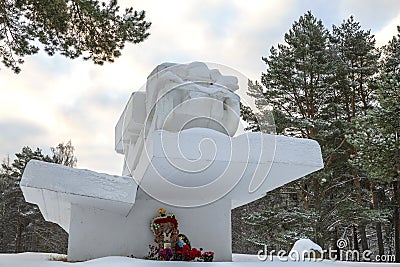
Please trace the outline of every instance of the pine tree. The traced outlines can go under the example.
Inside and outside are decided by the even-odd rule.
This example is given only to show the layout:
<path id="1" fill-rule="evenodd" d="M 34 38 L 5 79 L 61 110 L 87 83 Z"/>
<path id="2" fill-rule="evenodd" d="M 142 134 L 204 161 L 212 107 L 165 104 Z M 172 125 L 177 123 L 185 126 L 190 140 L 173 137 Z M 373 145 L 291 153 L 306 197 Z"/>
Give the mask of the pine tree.
<path id="1" fill-rule="evenodd" d="M 40 150 L 38 149 L 33 151 L 28 147 L 24 147 L 21 152 L 16 154 L 17 157 L 11 165 L 6 163 L 2 165 L 4 182 L 8 184 L 8 186 L 4 192 L 4 197 L 3 199 L 5 207 L 4 215 L 2 218 L 3 224 L 6 224 L 5 228 L 5 236 L 6 248 L 8 252 L 22 252 L 23 243 L 22 240 L 24 231 L 30 220 L 36 209 L 29 206 L 25 201 L 22 195 L 22 193 L 19 187 L 19 183 L 24 169 L 29 160 L 32 159 L 43 160 L 44 158 Z"/>
<path id="2" fill-rule="evenodd" d="M 382 63 L 382 70 L 387 76 L 384 75 L 384 83 L 380 86 L 381 91 L 380 100 L 381 109 L 377 111 L 380 112 L 380 119 L 383 119 L 387 123 L 386 126 L 381 126 L 382 131 L 391 137 L 387 142 L 389 143 L 390 149 L 388 149 L 388 145 L 385 146 L 382 154 L 385 154 L 387 159 L 391 161 L 391 155 L 394 149 L 396 156 L 394 166 L 395 171 L 398 174 L 393 173 L 393 167 L 388 169 L 386 168 L 391 166 L 387 162 L 384 169 L 392 176 L 391 180 L 393 187 L 394 197 L 394 212 L 393 216 L 394 232 L 394 240 L 396 256 L 396 261 L 400 263 L 400 181 L 399 160 L 398 162 L 399 150 L 399 131 L 400 126 L 398 118 L 400 113 L 399 100 L 400 69 L 400 26 L 397 27 L 398 35 L 393 37 L 389 44 L 384 47 L 384 55 Z M 393 140 L 393 134 L 394 136 L 394 143 Z"/>
<path id="3" fill-rule="evenodd" d="M 388 73 L 392 75 L 398 80 L 400 80 L 400 26 L 397 27 L 398 32 L 397 36 L 394 36 L 390 42 L 383 48 L 383 52 L 384 56 L 382 62 L 382 72 L 384 73 Z"/>
<path id="4" fill-rule="evenodd" d="M 258 120 L 255 114 L 251 108 L 247 106 L 242 103 L 240 103 L 240 114 L 241 118 L 249 125 L 244 129 L 247 131 L 259 132 L 260 130 L 260 126 L 258 122 Z"/>
<path id="5" fill-rule="evenodd" d="M 137 43 L 141 42 L 149 36 L 148 30 L 151 24 L 145 21 L 145 11 L 136 11 L 131 7 L 125 9 L 124 15 L 120 14 L 117 0 L 112 0 L 108 3 L 89 0 L 80 1 L 72 0 L 51 1 L 47 0 L 33 0 L 13 1 L 3 0 L 0 6 L 0 55 L 5 66 L 10 68 L 17 73 L 21 71 L 20 66 L 23 62 L 24 56 L 34 54 L 39 51 L 38 42 L 44 45 L 44 51 L 51 56 L 58 52 L 62 55 L 72 59 L 76 58 L 82 55 L 85 60 L 91 60 L 96 64 L 101 65 L 105 62 L 112 62 L 119 56 L 126 42 Z"/>
<path id="6" fill-rule="evenodd" d="M 7 240 L 7 234 L 6 230 L 8 225 L 5 219 L 6 215 L 7 208 L 6 204 L 7 190 L 12 186 L 11 181 L 11 180 L 7 178 L 10 176 L 10 172 L 8 171 L 11 167 L 10 159 L 8 156 L 7 158 L 3 160 L 2 166 L 5 166 L 5 168 L 0 168 L 0 251 L 4 251 L 6 250 Z"/>
<path id="7" fill-rule="evenodd" d="M 269 112 L 269 107 L 273 107 L 273 112 L 275 117 L 277 133 L 287 135 L 315 139 L 320 139 L 319 131 L 327 125 L 325 116 L 326 104 L 332 97 L 332 86 L 336 59 L 329 47 L 329 32 L 323 25 L 321 20 L 317 19 L 308 11 L 304 16 L 300 17 L 285 36 L 285 44 L 279 44 L 278 48 L 272 47 L 268 58 L 263 58 L 267 66 L 267 70 L 261 77 L 262 86 L 256 82 L 249 86 L 249 94 L 254 97 L 257 107 L 261 113 L 260 117 L 264 116 L 265 112 Z M 320 228 L 323 222 L 318 222 L 317 216 L 322 220 L 322 215 L 315 215 L 322 209 L 323 203 L 320 199 L 324 196 L 320 194 L 323 179 L 327 181 L 327 174 L 319 172 L 304 179 L 286 186 L 287 191 L 292 191 L 298 199 L 297 203 L 303 212 L 304 225 L 312 223 L 313 227 L 312 236 L 307 236 L 318 242 L 325 242 Z M 293 216 L 297 216 L 299 209 L 293 208 Z M 309 214 L 314 214 L 315 218 L 310 218 Z"/>
<path id="8" fill-rule="evenodd" d="M 396 260 L 400 262 L 400 220 L 399 216 L 400 208 L 399 167 L 399 146 L 398 135 L 400 128 L 400 122 L 398 118 L 400 113 L 399 100 L 400 92 L 398 88 L 400 83 L 400 34 L 397 34 L 387 45 L 383 47 L 383 57 L 381 63 L 381 71 L 377 85 L 377 96 L 376 103 L 373 108 L 366 111 L 364 115 L 356 120 L 354 132 L 351 135 L 352 140 L 358 151 L 356 156 L 353 161 L 368 171 L 371 175 L 378 180 L 375 182 L 387 188 L 389 183 L 392 189 L 384 195 L 389 198 L 389 202 L 380 206 L 389 206 L 392 210 L 392 215 L 390 217 L 392 228 L 384 231 L 387 233 L 387 239 L 394 241 L 394 250 L 396 254 Z M 379 204 L 374 205 L 379 208 Z M 380 252 L 384 251 L 380 247 Z M 400 33 L 400 26 L 398 30 Z"/>
<path id="9" fill-rule="evenodd" d="M 341 118 L 342 126 L 341 144 L 346 144 L 350 149 L 349 158 L 357 152 L 348 141 L 345 136 L 351 129 L 353 119 L 358 116 L 362 116 L 366 111 L 372 107 L 375 95 L 374 77 L 378 70 L 378 60 L 380 55 L 375 46 L 375 41 L 369 30 L 367 31 L 361 29 L 361 25 L 351 16 L 348 20 L 344 21 L 339 27 L 333 26 L 333 31 L 331 41 L 341 62 L 343 63 L 337 73 L 338 82 L 335 87 L 336 94 L 338 98 L 339 109 L 341 112 L 336 115 Z M 363 189 L 369 188 L 373 183 L 368 175 L 364 172 L 350 165 L 349 167 L 353 175 L 353 182 L 356 189 L 356 200 L 360 206 L 364 206 L 366 214 L 369 212 L 367 203 L 362 203 L 364 198 L 362 196 Z M 360 217 L 353 228 L 353 242 L 357 248 L 357 235 L 355 226 L 358 226 L 361 242 L 361 246 L 363 250 L 367 250 L 368 246 L 366 234 L 366 224 L 371 221 L 366 218 Z M 381 252 L 383 249 L 382 240 L 379 240 Z M 364 182 L 359 181 L 363 175 Z M 372 199 L 372 193 L 368 198 Z M 331 153 L 332 156 L 336 153 Z M 379 229 L 379 222 L 377 226 Z"/>
<path id="10" fill-rule="evenodd" d="M 379 55 L 374 47 L 375 41 L 369 31 L 362 30 L 359 24 L 351 18 L 338 27 L 334 26 L 332 35 L 315 16 L 308 12 L 296 22 L 285 36 L 285 44 L 279 44 L 278 48 L 272 47 L 268 58 L 263 58 L 267 66 L 266 72 L 262 74 L 261 83 L 250 83 L 249 94 L 254 97 L 261 119 L 271 106 L 275 117 L 277 134 L 316 139 L 321 145 L 325 168 L 302 179 L 285 186 L 287 191 L 292 191 L 297 198 L 298 211 L 303 211 L 304 225 L 313 224 L 313 235 L 307 236 L 323 246 L 336 246 L 336 240 L 344 235 L 348 235 L 347 229 L 356 225 L 362 239 L 363 250 L 367 248 L 366 241 L 366 228 L 369 224 L 385 221 L 384 211 L 373 211 L 369 201 L 372 197 L 369 181 L 365 171 L 352 164 L 349 159 L 355 152 L 354 146 L 344 138 L 352 126 L 351 120 L 371 107 L 374 93 L 373 78 L 377 70 L 377 62 Z M 352 246 L 358 247 L 358 237 Z"/>
<path id="11" fill-rule="evenodd" d="M 333 26 L 333 31 L 331 40 L 342 63 L 339 71 L 338 69 L 337 76 L 341 75 L 341 84 L 337 84 L 336 89 L 340 98 L 341 110 L 345 112 L 346 118 L 349 122 L 352 118 L 370 108 L 375 96 L 373 82 L 374 76 L 378 71 L 378 61 L 380 54 L 375 47 L 375 40 L 370 31 L 361 29 L 361 25 L 351 16 L 348 20 L 344 21 L 339 27 Z"/>
<path id="12" fill-rule="evenodd" d="M 273 46 L 270 51 L 271 55 L 267 58 L 262 58 L 267 65 L 267 72 L 262 74 L 261 82 L 266 89 L 265 93 L 259 85 L 249 89 L 251 96 L 255 97 L 256 104 L 259 109 L 263 111 L 266 106 L 271 106 L 282 115 L 277 118 L 283 119 L 279 123 L 286 126 L 283 134 L 298 136 L 309 138 L 315 138 L 314 125 L 318 120 L 321 114 L 322 108 L 323 98 L 329 97 L 329 91 L 326 85 L 326 82 L 332 74 L 332 60 L 328 46 L 329 33 L 320 20 L 318 20 L 308 11 L 304 16 L 300 17 L 299 21 L 294 23 L 292 27 L 285 36 L 285 44 L 279 44 L 277 49 Z"/>
<path id="13" fill-rule="evenodd" d="M 400 210 L 400 189 L 399 184 L 400 174 L 400 132 L 400 83 L 394 74 L 382 74 L 378 89 L 378 105 L 371 110 L 367 112 L 365 116 L 357 119 L 357 127 L 352 139 L 358 150 L 357 156 L 354 160 L 364 168 L 372 175 L 392 184 L 393 194 L 391 204 L 393 211 L 392 221 L 394 229 L 395 257 L 398 263 L 400 260 L 400 220 L 399 216 Z"/>

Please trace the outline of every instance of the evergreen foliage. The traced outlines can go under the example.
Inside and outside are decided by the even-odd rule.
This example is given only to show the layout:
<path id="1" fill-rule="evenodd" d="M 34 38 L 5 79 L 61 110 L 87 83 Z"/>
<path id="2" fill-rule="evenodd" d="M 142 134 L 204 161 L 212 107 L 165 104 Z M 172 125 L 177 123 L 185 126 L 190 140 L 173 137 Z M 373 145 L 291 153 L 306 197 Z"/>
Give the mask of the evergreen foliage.
<path id="1" fill-rule="evenodd" d="M 400 185 L 399 181 L 400 175 L 400 142 L 399 138 L 400 128 L 400 74 L 399 69 L 400 55 L 399 51 L 400 45 L 400 35 L 398 34 L 382 49 L 383 54 L 380 71 L 376 84 L 376 102 L 374 106 L 367 110 L 364 115 L 357 118 L 354 127 L 354 131 L 349 135 L 352 141 L 358 150 L 353 160 L 354 163 L 367 171 L 377 181 L 374 183 L 383 184 L 388 189 L 386 194 L 389 200 L 384 205 L 393 211 L 389 214 L 390 228 L 387 232 L 392 246 L 388 246 L 390 251 L 394 250 L 396 261 L 400 263 Z M 379 250 L 379 254 L 383 254 L 384 248 L 378 237 Z M 374 209 L 384 206 L 377 204 Z M 377 231 L 381 228 L 377 223 Z M 397 31 L 400 32 L 400 26 Z"/>
<path id="2" fill-rule="evenodd" d="M 72 59 L 76 58 L 82 55 L 85 60 L 91 60 L 96 64 L 102 65 L 106 62 L 112 62 L 119 56 L 126 42 L 137 43 L 141 42 L 149 36 L 148 30 L 151 24 L 145 20 L 145 12 L 135 10 L 131 7 L 125 9 L 124 15 L 120 14 L 120 8 L 116 0 L 112 0 L 108 3 L 91 0 L 80 1 L 76 0 L 2 0 L 0 6 L 0 56 L 4 65 L 17 73 L 21 71 L 20 66 L 23 62 L 24 56 L 35 54 L 39 51 L 38 43 L 43 44 L 45 52 L 51 56 L 58 52 L 62 55 Z"/>
<path id="3" fill-rule="evenodd" d="M 248 123 L 248 126 L 244 130 L 258 132 L 262 129 L 260 129 L 260 125 L 256 116 L 250 107 L 247 106 L 242 103 L 240 103 L 240 111 L 241 117 L 244 121 Z"/>
<path id="4" fill-rule="evenodd" d="M 381 88 L 399 88 L 394 79 L 384 82 L 378 74 L 380 53 L 375 46 L 375 40 L 369 30 L 363 30 L 360 24 L 351 17 L 329 31 L 311 12 L 307 12 L 296 21 L 284 37 L 284 43 L 271 48 L 269 57 L 262 57 L 267 67 L 261 78 L 261 82 L 249 82 L 249 95 L 255 98 L 257 112 L 247 110 L 245 114 L 254 114 L 261 126 L 266 114 L 272 110 L 275 120 L 277 134 L 314 139 L 320 143 L 325 167 L 321 170 L 273 191 L 254 205 L 250 212 L 247 206 L 234 211 L 242 216 L 249 229 L 244 228 L 244 234 L 253 244 L 265 244 L 276 249 L 287 249 L 298 239 L 304 237 L 310 238 L 325 248 L 336 248 L 336 241 L 340 238 L 350 239 L 349 248 L 360 250 L 372 249 L 376 254 L 383 254 L 385 248 L 392 248 L 394 239 L 390 225 L 394 226 L 389 204 L 394 196 L 394 192 L 386 180 L 377 179 L 392 172 L 397 163 L 395 154 L 400 155 L 393 142 L 393 129 L 399 125 L 399 100 L 394 96 L 395 92 Z M 368 143 L 356 142 L 355 136 L 361 136 L 379 130 L 371 124 L 372 120 L 384 121 L 387 128 L 391 130 L 391 136 L 372 134 L 380 142 L 373 146 Z M 399 36 L 394 38 L 385 49 L 385 54 L 395 58 L 398 54 Z M 398 61 L 386 55 L 382 70 L 391 70 L 394 76 L 398 69 Z M 374 111 L 383 98 L 386 102 L 381 105 L 392 106 L 379 116 Z M 370 165 L 374 162 L 375 169 L 380 170 L 379 174 L 359 162 Z M 385 158 L 379 159 L 388 147 L 392 149 Z M 296 218 L 295 222 L 285 224 L 288 218 Z M 253 125 L 250 130 L 258 129 Z M 366 123 L 370 126 L 366 132 Z M 391 166 L 390 170 L 383 166 Z"/>

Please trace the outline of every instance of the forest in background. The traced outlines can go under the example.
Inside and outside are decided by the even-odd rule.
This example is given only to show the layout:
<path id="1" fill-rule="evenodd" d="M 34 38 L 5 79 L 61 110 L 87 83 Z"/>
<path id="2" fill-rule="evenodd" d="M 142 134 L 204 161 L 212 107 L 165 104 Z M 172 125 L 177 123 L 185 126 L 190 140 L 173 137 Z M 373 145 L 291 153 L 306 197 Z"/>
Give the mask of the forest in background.
<path id="1" fill-rule="evenodd" d="M 70 141 L 66 143 L 61 143 L 56 146 L 51 148 L 51 155 L 44 155 L 40 149 L 33 150 L 28 147 L 24 147 L 21 152 L 16 154 L 12 162 L 9 157 L 4 159 L 0 169 L 0 253 L 39 252 L 49 252 L 66 254 L 68 242 L 68 235 L 61 227 L 56 224 L 45 221 L 37 205 L 26 203 L 19 185 L 22 175 L 27 163 L 32 159 L 45 161 L 72 167 L 76 166 L 77 160 L 74 154 L 74 148 Z"/>
<path id="2" fill-rule="evenodd" d="M 262 73 L 260 82 L 249 81 L 248 94 L 254 98 L 258 111 L 254 112 L 248 107 L 242 105 L 242 118 L 249 123 L 249 130 L 313 139 L 320 143 L 324 164 L 323 169 L 268 193 L 263 199 L 233 211 L 233 247 L 236 252 L 256 253 L 266 243 L 270 249 L 289 249 L 298 238 L 310 238 L 323 247 L 337 249 L 337 239 L 345 239 L 348 245 L 345 249 L 352 249 L 360 251 L 370 250 L 376 255 L 395 255 L 398 263 L 400 259 L 400 223 L 399 219 L 400 195 L 399 181 L 400 167 L 400 33 L 383 47 L 377 48 L 372 34 L 351 17 L 338 26 L 333 25 L 331 32 L 311 12 L 307 12 L 296 21 L 284 36 L 284 43 L 270 49 L 270 55 L 262 58 L 266 65 L 266 71 Z M 276 122 L 271 121 L 271 112 Z"/>

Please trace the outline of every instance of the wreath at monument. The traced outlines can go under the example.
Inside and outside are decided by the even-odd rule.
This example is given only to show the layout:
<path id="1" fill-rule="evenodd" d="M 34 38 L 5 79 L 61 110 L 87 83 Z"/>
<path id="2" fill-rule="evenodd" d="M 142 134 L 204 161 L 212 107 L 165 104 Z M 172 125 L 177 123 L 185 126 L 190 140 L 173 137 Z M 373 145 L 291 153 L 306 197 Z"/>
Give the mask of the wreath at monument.
<path id="1" fill-rule="evenodd" d="M 150 227 L 155 237 L 154 242 L 155 240 L 156 245 L 149 245 L 150 250 L 146 258 L 154 260 L 175 261 L 198 261 L 211 262 L 214 257 L 214 252 L 210 251 L 203 251 L 202 247 L 201 249 L 192 248 L 189 240 L 187 236 L 179 232 L 178 227 L 178 222 L 174 214 L 170 213 L 167 213 L 165 209 L 160 208 L 158 211 L 159 216 L 152 219 Z"/>

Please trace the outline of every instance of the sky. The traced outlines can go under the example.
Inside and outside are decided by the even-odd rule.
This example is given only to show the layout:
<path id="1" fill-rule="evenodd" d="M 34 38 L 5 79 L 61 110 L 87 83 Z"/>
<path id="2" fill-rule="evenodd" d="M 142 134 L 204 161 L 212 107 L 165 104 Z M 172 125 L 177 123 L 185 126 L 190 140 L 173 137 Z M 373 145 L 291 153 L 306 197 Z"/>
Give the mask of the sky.
<path id="1" fill-rule="evenodd" d="M 283 42 L 283 36 L 300 16 L 309 10 L 330 30 L 333 25 L 339 25 L 352 14 L 365 30 L 370 29 L 375 36 L 378 46 L 385 45 L 397 32 L 397 25 L 400 25 L 400 1 L 396 0 L 241 0 L 196 0 L 188 1 L 168 0 L 145 0 L 129 1 L 119 1 L 122 10 L 128 6 L 132 6 L 137 10 L 145 10 L 147 19 L 152 22 L 149 38 L 140 44 L 128 44 L 122 52 L 122 56 L 114 63 L 101 66 L 80 59 L 70 60 L 58 55 L 51 57 L 42 52 L 26 58 L 19 75 L 0 65 L 0 159 L 10 156 L 11 160 L 24 146 L 41 148 L 45 154 L 50 154 L 50 148 L 62 142 L 72 141 L 78 161 L 77 167 L 112 174 L 120 174 L 122 170 L 123 156 L 114 151 L 114 128 L 132 92 L 137 90 L 145 84 L 147 77 L 154 67 L 164 62 L 186 63 L 194 61 L 212 62 L 228 66 L 240 72 L 250 79 L 258 80 L 267 67 L 260 58 L 268 55 L 271 47 Z"/>

